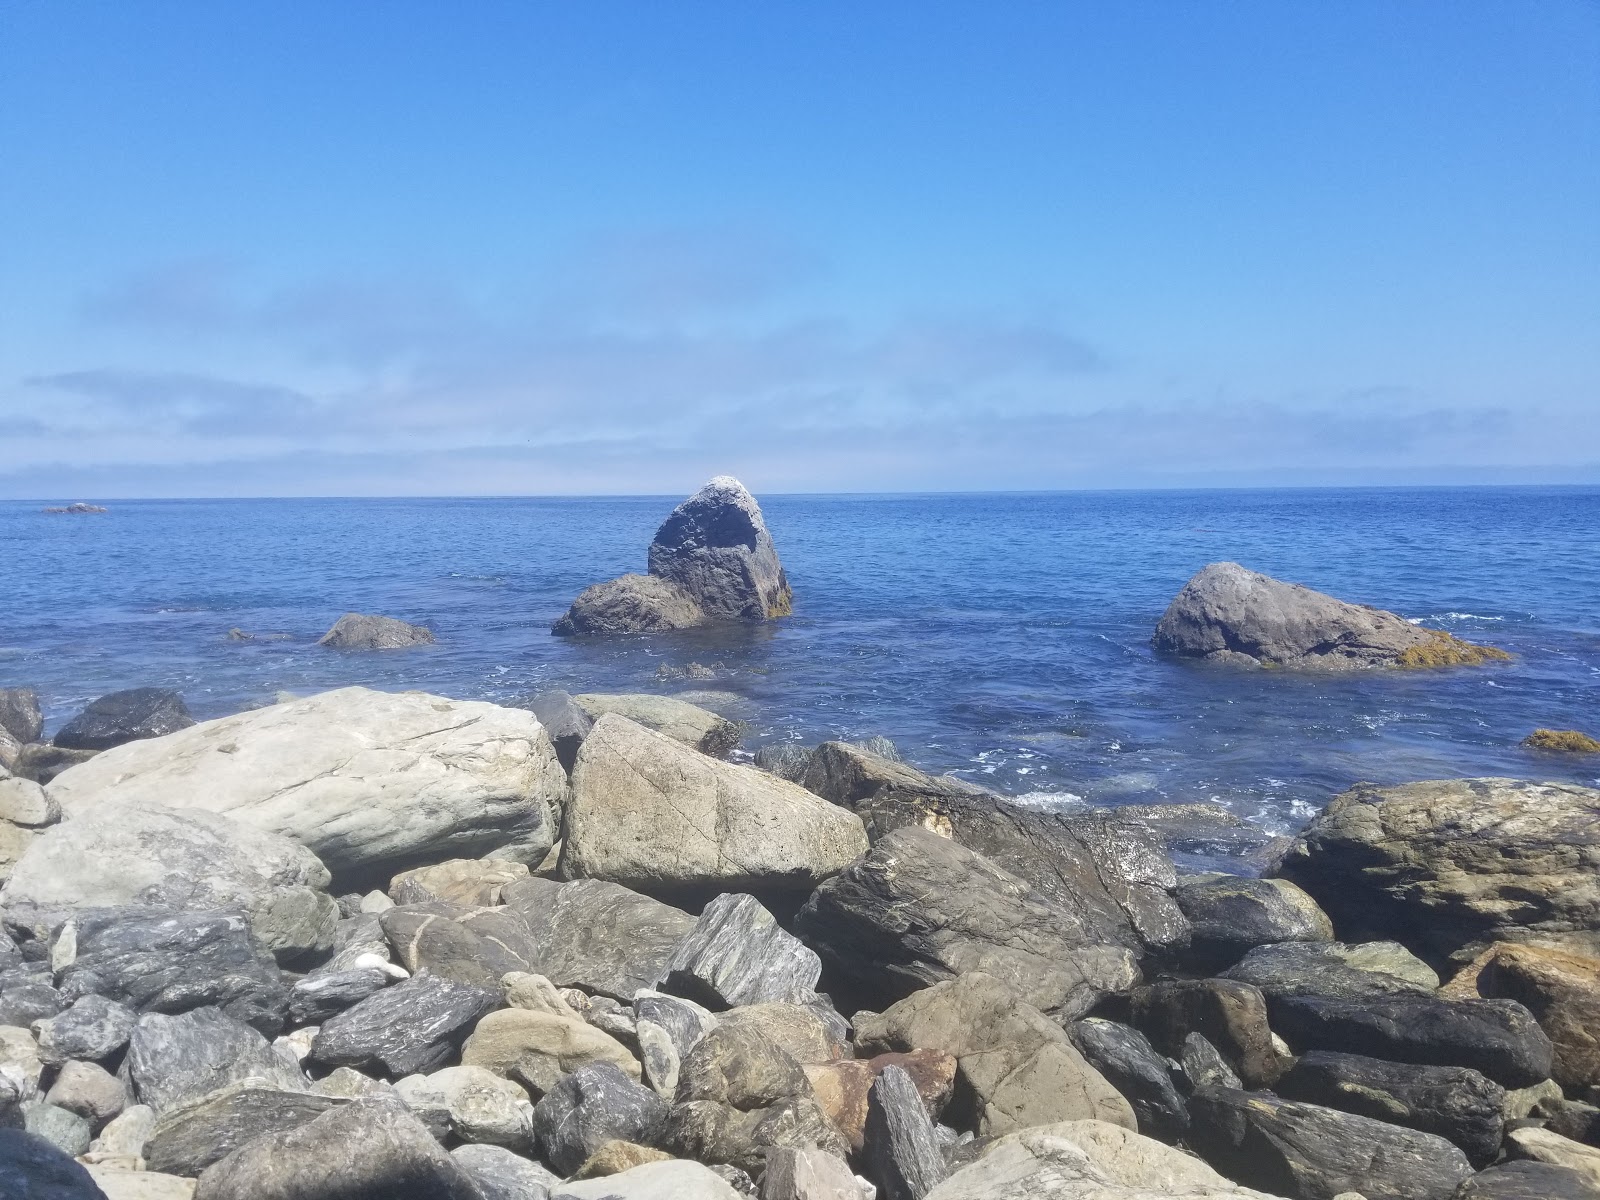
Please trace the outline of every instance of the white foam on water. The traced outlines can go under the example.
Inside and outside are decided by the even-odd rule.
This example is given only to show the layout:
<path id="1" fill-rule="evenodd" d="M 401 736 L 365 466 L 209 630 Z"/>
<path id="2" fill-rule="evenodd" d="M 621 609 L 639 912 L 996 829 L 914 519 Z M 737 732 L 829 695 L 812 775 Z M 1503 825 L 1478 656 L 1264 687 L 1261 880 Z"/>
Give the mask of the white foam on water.
<path id="1" fill-rule="evenodd" d="M 1032 791 L 1008 797 L 1009 801 L 1019 806 L 1055 811 L 1070 808 L 1084 803 L 1084 797 L 1069 791 Z"/>

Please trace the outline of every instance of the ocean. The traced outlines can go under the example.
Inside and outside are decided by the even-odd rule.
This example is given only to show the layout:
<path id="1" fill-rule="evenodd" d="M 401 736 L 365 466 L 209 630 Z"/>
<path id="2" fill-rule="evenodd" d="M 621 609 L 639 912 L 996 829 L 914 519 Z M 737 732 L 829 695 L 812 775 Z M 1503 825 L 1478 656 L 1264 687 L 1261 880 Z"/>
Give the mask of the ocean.
<path id="1" fill-rule="evenodd" d="M 111 500 L 105 516 L 42 515 L 42 503 L 0 502 L 0 684 L 38 687 L 51 732 L 97 694 L 141 685 L 174 686 L 201 720 L 270 702 L 275 696 L 356 684 L 510 703 L 548 689 L 677 693 L 750 723 L 745 750 L 773 742 L 887 734 L 908 760 L 1044 806 L 1216 801 L 1278 833 L 1295 829 L 1350 783 L 1491 774 L 1600 784 L 1600 759 L 1526 752 L 1517 743 L 1538 725 L 1600 732 L 1600 489 L 1534 487 L 761 496 L 762 506 L 795 592 L 795 616 L 767 625 L 615 639 L 555 639 L 548 627 L 584 585 L 644 567 L 646 544 L 678 498 Z M 1440 672 L 1368 672 L 1334 676 L 1216 670 L 1161 659 L 1148 639 L 1166 604 L 1196 569 L 1224 558 L 1512 651 L 1512 663 Z M 431 626 L 438 645 L 388 653 L 342 655 L 314 643 L 347 610 L 389 614 Z M 711 670 L 712 678 L 667 678 L 693 662 Z"/>

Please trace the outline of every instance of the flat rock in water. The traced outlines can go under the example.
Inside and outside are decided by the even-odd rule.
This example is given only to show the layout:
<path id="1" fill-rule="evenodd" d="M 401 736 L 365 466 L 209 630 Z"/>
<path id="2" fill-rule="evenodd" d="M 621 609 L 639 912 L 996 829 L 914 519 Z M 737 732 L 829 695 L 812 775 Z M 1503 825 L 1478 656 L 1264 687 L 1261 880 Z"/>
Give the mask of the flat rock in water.
<path id="1" fill-rule="evenodd" d="M 677 948 L 666 969 L 661 987 L 718 1009 L 769 1002 L 797 1002 L 811 995 L 821 974 L 821 961 L 814 952 L 780 927 L 770 913 L 753 896 L 725 893 L 712 901 Z"/>
<path id="2" fill-rule="evenodd" d="M 614 1063 L 595 1062 L 582 1067 L 563 1078 L 538 1102 L 533 1115 L 533 1128 L 546 1161 L 564 1174 L 572 1174 L 607 1141 L 620 1140 L 648 1145 L 657 1142 L 671 1108 L 666 1100 L 621 1072 Z"/>
<path id="3" fill-rule="evenodd" d="M 823 962 L 866 1001 L 898 1000 L 929 984 L 977 970 L 1003 980 L 1029 1004 L 1064 1020 L 1083 1015 L 1107 992 L 1127 991 L 1141 978 L 1133 952 L 1120 944 L 1077 940 L 1088 931 L 1025 882 L 956 842 L 921 827 L 904 827 L 880 840 L 867 854 L 817 889 L 796 918 L 795 929 L 822 957 Z"/>
<path id="4" fill-rule="evenodd" d="M 574 698 L 576 704 L 595 721 L 611 712 L 713 757 L 722 758 L 738 746 L 743 734 L 743 725 L 680 699 L 646 694 L 583 694 Z"/>
<path id="5" fill-rule="evenodd" d="M 1363 783 L 1336 797 L 1295 842 L 1277 870 L 1318 899 L 1344 938 L 1395 937 L 1437 966 L 1446 960 L 1465 962 L 1493 941 L 1528 942 L 1600 957 L 1600 789 L 1489 778 L 1416 782 L 1385 788 Z"/>
<path id="6" fill-rule="evenodd" d="M 347 688 L 203 723 L 159 741 L 132 743 L 106 752 L 55 779 L 48 790 L 67 814 L 159 806 L 206 809 L 293 839 L 314 852 L 347 890 L 382 881 L 418 863 L 489 854 L 533 864 L 547 855 L 555 836 L 554 813 L 566 802 L 567 778 L 548 737 L 530 712 L 479 702 L 456 701 L 417 692 L 390 694 L 362 688 Z"/>
<path id="7" fill-rule="evenodd" d="M 299 1127 L 345 1102 L 301 1090 L 287 1091 L 247 1083 L 220 1090 L 182 1107 L 168 1111 L 157 1120 L 141 1154 L 150 1170 L 189 1177 L 197 1176 L 207 1167 L 257 1137 Z"/>
<path id="8" fill-rule="evenodd" d="M 1336 671 L 1377 667 L 1402 668 L 1475 664 L 1510 657 L 1502 651 L 1468 643 L 1442 632 L 1421 627 L 1392 612 L 1344 602 L 1306 587 L 1277 580 L 1230 562 L 1210 563 L 1187 582 L 1158 623 L 1152 642 L 1158 652 L 1222 664 Z"/>
<path id="9" fill-rule="evenodd" d="M 874 1167 L 873 1174 L 884 1200 L 921 1200 L 946 1176 L 946 1166 L 930 1119 L 914 1082 L 902 1068 L 890 1065 L 881 1072 L 871 1088 L 865 1132 L 865 1155 Z"/>
<path id="10" fill-rule="evenodd" d="M 1210 1088 L 1199 1091 L 1190 1101 L 1189 1145 L 1225 1176 L 1272 1194 L 1306 1200 L 1354 1191 L 1369 1200 L 1452 1200 L 1460 1184 L 1474 1173 L 1464 1153 L 1444 1138 L 1329 1108 L 1282 1100 L 1269 1094 Z"/>
<path id="11" fill-rule="evenodd" d="M 175 691 L 159 688 L 137 688 L 109 694 L 92 702 L 56 734 L 52 742 L 58 747 L 71 750 L 103 751 L 132 741 L 158 738 L 191 727 L 195 724 L 180 695 Z"/>
<path id="12" fill-rule="evenodd" d="M 309 1058 L 327 1066 L 346 1066 L 394 1078 L 430 1071 L 446 1064 L 475 1024 L 498 1006 L 500 999 L 496 992 L 433 976 L 418 976 L 377 993 L 325 1021 L 313 1043 Z"/>
<path id="13" fill-rule="evenodd" d="M 130 1041 L 124 1068 L 137 1101 L 152 1108 L 158 1116 L 190 1104 L 219 1089 L 249 1080 L 281 1091 L 303 1091 L 307 1083 L 297 1064 L 274 1049 L 260 1033 L 214 1009 L 204 1008 L 176 1016 L 148 1013 L 141 1017 Z"/>
<path id="14" fill-rule="evenodd" d="M 1140 1133 L 1167 1142 L 1176 1142 L 1187 1128 L 1188 1118 L 1184 1100 L 1175 1083 L 1173 1064 L 1156 1050 L 1145 1036 L 1134 1028 L 1104 1019 L 1093 1018 L 1080 1021 L 1072 1028 L 1073 1038 L 1083 1055 L 1132 1105 Z"/>
<path id="15" fill-rule="evenodd" d="M 269 952 L 253 938 L 244 915 L 176 912 L 164 909 L 115 908 L 80 911 L 59 933 L 51 954 L 64 965 L 58 974 L 58 987 L 69 1002 L 94 993 L 141 1012 L 175 1013 L 211 1005 L 272 1037 L 282 1028 L 290 993 Z"/>
<path id="16" fill-rule="evenodd" d="M 581 747 L 573 777 L 573 799 L 567 811 L 560 866 L 563 877 L 604 879 L 654 894 L 720 890 L 805 892 L 867 850 L 866 837 L 859 818 L 804 789 L 753 768 L 717 761 L 614 714 L 600 718 Z"/>
<path id="17" fill-rule="evenodd" d="M 433 633 L 425 627 L 386 616 L 346 613 L 319 639 L 318 645 L 340 650 L 364 651 L 400 649 L 436 642 Z"/>

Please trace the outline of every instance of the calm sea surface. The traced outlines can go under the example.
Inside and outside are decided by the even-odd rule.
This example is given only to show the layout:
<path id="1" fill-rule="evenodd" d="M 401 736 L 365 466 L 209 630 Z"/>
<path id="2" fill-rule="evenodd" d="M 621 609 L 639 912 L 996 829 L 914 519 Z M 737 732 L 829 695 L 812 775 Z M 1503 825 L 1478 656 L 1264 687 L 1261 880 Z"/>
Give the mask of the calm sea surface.
<path id="1" fill-rule="evenodd" d="M 548 688 L 680 692 L 752 724 L 747 744 L 885 733 L 920 767 L 957 773 L 1040 803 L 1218 800 L 1278 831 L 1296 826 L 1350 782 L 1493 774 L 1600 783 L 1600 762 L 1528 753 L 1517 742 L 1536 725 L 1600 730 L 1600 489 L 1482 488 L 763 497 L 763 507 L 796 594 L 794 618 L 765 627 L 610 640 L 556 640 L 547 629 L 582 586 L 642 566 L 654 529 L 678 499 L 123 501 L 100 517 L 43 516 L 39 504 L 0 502 L 0 685 L 33 684 L 46 700 L 50 731 L 97 694 L 143 684 L 178 687 L 201 719 L 262 704 L 277 694 L 357 684 L 508 702 Z M 1334 677 L 1210 670 L 1157 659 L 1147 641 L 1167 602 L 1197 568 L 1224 558 L 1512 650 L 1512 664 L 1439 673 L 1374 672 Z M 350 656 L 318 648 L 314 640 L 345 610 L 387 613 L 431 625 L 437 647 Z M 656 672 L 694 662 L 716 668 L 715 680 L 662 682 Z M 231 626 L 285 640 L 229 641 Z"/>

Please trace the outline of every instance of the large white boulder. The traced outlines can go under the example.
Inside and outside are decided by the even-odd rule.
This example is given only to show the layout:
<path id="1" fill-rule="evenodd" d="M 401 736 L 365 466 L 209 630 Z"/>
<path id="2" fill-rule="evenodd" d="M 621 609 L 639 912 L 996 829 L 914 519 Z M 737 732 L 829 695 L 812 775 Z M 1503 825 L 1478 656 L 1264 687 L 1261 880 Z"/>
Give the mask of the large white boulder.
<path id="1" fill-rule="evenodd" d="M 421 862 L 489 854 L 522 862 L 538 862 L 553 845 L 557 814 L 567 795 L 566 776 L 545 730 L 531 712 L 413 692 L 391 694 L 355 686 L 199 724 L 171 735 L 118 746 L 57 776 L 48 791 L 69 817 L 96 811 L 113 820 L 115 810 L 158 805 L 216 811 L 250 825 L 290 837 L 315 852 L 342 885 L 381 879 Z"/>

